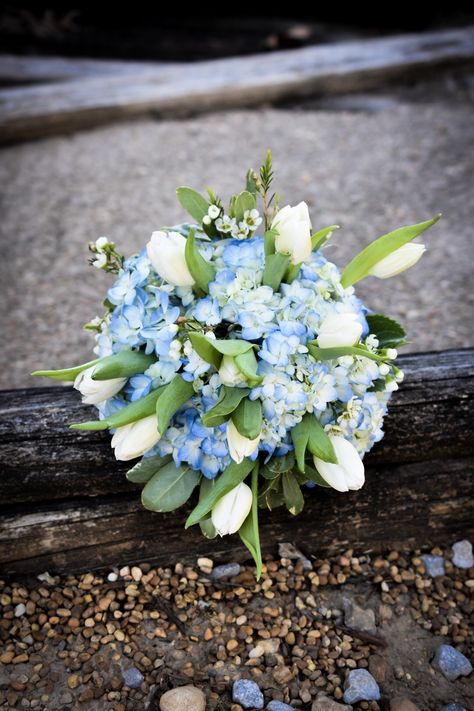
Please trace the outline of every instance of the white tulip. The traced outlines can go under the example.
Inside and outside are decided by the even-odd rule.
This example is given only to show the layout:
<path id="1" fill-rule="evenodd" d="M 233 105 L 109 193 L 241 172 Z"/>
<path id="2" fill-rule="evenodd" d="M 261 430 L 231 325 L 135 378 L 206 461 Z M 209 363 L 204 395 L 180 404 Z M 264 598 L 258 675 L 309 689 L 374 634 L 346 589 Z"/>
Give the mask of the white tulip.
<path id="1" fill-rule="evenodd" d="M 311 239 L 311 229 L 312 227 L 307 204 L 303 201 L 293 207 L 287 205 L 277 212 L 272 221 L 271 227 L 274 227 L 279 231 L 275 238 L 275 248 L 277 252 L 285 253 L 289 253 L 291 264 L 298 264 L 307 259 L 310 255 L 312 250 Z"/>
<path id="2" fill-rule="evenodd" d="M 251 510 L 253 498 L 252 492 L 249 486 L 245 483 L 241 482 L 218 501 L 213 508 L 211 514 L 211 520 L 218 534 L 221 536 L 234 533 L 239 530 Z"/>
<path id="3" fill-rule="evenodd" d="M 238 463 L 242 462 L 244 458 L 254 453 L 261 438 L 261 432 L 255 439 L 250 439 L 240 434 L 232 420 L 229 420 L 227 424 L 227 441 L 231 458 Z"/>
<path id="4" fill-rule="evenodd" d="M 338 462 L 337 464 L 326 462 L 315 456 L 313 458 L 315 466 L 319 473 L 331 487 L 342 492 L 360 489 L 363 485 L 365 480 L 364 467 L 363 463 L 355 447 L 347 440 L 341 436 L 329 435 L 335 451 Z"/>
<path id="5" fill-rule="evenodd" d="M 112 397 L 120 391 L 126 382 L 128 378 L 116 378 L 105 380 L 93 380 L 92 376 L 95 370 L 96 366 L 92 366 L 78 373 L 74 381 L 73 387 L 81 392 L 83 404 L 97 404 Z"/>
<path id="6" fill-rule="evenodd" d="M 243 375 L 235 363 L 234 356 L 224 355 L 218 372 L 222 384 L 232 387 L 246 386 L 247 382 Z"/>
<path id="7" fill-rule="evenodd" d="M 111 445 L 114 449 L 115 456 L 117 460 L 126 461 L 133 459 L 142 455 L 159 441 L 161 435 L 157 426 L 157 419 L 155 414 L 153 414 L 131 423 L 117 428 L 111 440 Z"/>
<path id="8" fill-rule="evenodd" d="M 383 279 L 394 276 L 407 269 L 415 264 L 426 250 L 425 245 L 410 242 L 397 249 L 378 262 L 369 270 L 368 274 Z"/>
<path id="9" fill-rule="evenodd" d="M 177 232 L 154 231 L 147 245 L 147 254 L 156 272 L 166 281 L 171 285 L 184 287 L 191 286 L 195 283 L 186 263 L 185 254 L 186 238 Z"/>
<path id="10" fill-rule="evenodd" d="M 317 341 L 320 348 L 328 348 L 346 346 L 353 346 L 360 339 L 363 329 L 363 327 L 357 314 L 353 313 L 338 313 L 331 314 L 324 318 L 319 328 Z"/>

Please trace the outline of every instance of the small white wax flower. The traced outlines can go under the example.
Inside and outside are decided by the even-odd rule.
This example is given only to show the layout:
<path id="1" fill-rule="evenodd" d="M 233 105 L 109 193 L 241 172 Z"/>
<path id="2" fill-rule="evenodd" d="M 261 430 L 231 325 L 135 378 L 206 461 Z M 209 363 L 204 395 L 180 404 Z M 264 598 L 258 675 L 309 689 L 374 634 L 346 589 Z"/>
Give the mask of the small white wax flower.
<path id="1" fill-rule="evenodd" d="M 202 220 L 203 224 L 208 225 L 210 225 L 212 221 L 211 217 L 209 215 L 205 215 Z"/>
<path id="2" fill-rule="evenodd" d="M 363 485 L 365 480 L 365 472 L 363 463 L 354 445 L 343 437 L 328 434 L 334 448 L 338 462 L 337 464 L 326 462 L 315 456 L 313 458 L 315 467 L 319 473 L 327 482 L 332 487 L 339 491 L 343 492 L 360 489 Z"/>
<path id="3" fill-rule="evenodd" d="M 94 260 L 93 259 L 92 265 L 96 268 L 100 269 L 104 268 L 107 264 L 107 255 L 104 253 L 98 253 Z"/>
<path id="4" fill-rule="evenodd" d="M 103 236 L 101 236 L 96 240 L 95 245 L 98 251 L 101 252 L 108 244 L 109 246 L 109 241 L 107 237 Z"/>
<path id="5" fill-rule="evenodd" d="M 214 204 L 209 206 L 208 211 L 208 215 L 211 220 L 215 219 L 219 216 L 220 212 L 220 208 L 216 205 L 215 206 Z"/>
<path id="6" fill-rule="evenodd" d="M 251 510 L 253 497 L 252 492 L 249 486 L 243 482 L 241 482 L 218 501 L 213 508 L 211 514 L 211 520 L 218 534 L 222 536 L 234 533 L 239 530 Z"/>
<path id="7" fill-rule="evenodd" d="M 394 348 L 389 348 L 385 350 L 386 356 L 386 357 L 391 360 L 396 359 L 398 354 L 397 350 Z"/>
<path id="8" fill-rule="evenodd" d="M 419 260 L 426 249 L 424 244 L 410 242 L 397 249 L 378 262 L 369 270 L 369 274 L 382 279 L 388 278 L 398 274 L 412 266 Z"/>
<path id="9" fill-rule="evenodd" d="M 390 367 L 385 363 L 383 363 L 379 365 L 379 371 L 380 375 L 385 376 L 390 372 Z"/>

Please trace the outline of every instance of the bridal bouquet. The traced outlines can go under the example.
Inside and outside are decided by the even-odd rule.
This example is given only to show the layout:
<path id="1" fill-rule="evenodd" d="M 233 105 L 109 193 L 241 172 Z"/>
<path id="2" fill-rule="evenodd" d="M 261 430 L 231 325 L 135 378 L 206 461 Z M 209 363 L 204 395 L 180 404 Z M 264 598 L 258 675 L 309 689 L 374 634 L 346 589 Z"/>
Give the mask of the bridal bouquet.
<path id="1" fill-rule="evenodd" d="M 206 197 L 188 187 L 178 187 L 176 196 L 193 221 L 155 230 L 143 250 L 125 259 L 105 236 L 90 245 L 93 266 L 118 275 L 105 300 L 106 313 L 84 326 L 95 333 L 95 360 L 64 370 L 34 372 L 60 380 L 70 380 L 81 393 L 85 404 L 96 405 L 99 420 L 70 425 L 79 430 L 111 430 L 111 445 L 118 460 L 139 460 L 126 474 L 130 481 L 143 484 L 142 501 L 147 510 L 169 512 L 183 505 L 197 487 L 200 495 L 184 526 L 198 524 L 207 538 L 238 532 L 256 562 L 258 578 L 262 565 L 259 540 L 258 509 L 285 506 L 294 515 L 302 510 L 307 487 L 324 486 L 343 492 L 360 488 L 364 482 L 363 456 L 383 435 L 382 425 L 388 401 L 404 374 L 395 364 L 397 348 L 405 342 L 405 331 L 395 320 L 368 310 L 355 294 L 353 284 L 368 276 L 388 279 L 416 263 L 426 248 L 411 241 L 441 218 L 441 212 L 429 220 L 384 234 L 356 255 L 342 272 L 321 253 L 338 224 L 314 231 L 306 202 L 279 208 L 279 196 L 271 190 L 273 175 L 270 151 L 259 171 L 248 170 L 245 189 L 225 204 L 210 188 Z"/>

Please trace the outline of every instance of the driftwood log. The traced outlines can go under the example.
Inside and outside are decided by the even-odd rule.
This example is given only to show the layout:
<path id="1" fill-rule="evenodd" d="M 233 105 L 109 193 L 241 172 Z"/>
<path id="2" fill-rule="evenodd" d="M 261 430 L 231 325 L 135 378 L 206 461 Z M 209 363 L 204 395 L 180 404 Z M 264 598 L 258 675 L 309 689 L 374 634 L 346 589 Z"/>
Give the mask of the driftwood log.
<path id="1" fill-rule="evenodd" d="M 171 514 L 150 513 L 141 507 L 139 488 L 126 480 L 125 472 L 131 465 L 114 461 L 108 432 L 79 432 L 68 429 L 68 423 L 96 417 L 94 408 L 82 406 L 79 394 L 68 387 L 51 387 L 0 392 L 0 456 L 2 461 L 0 523 L 0 565 L 4 574 L 79 570 L 143 561 L 167 564 L 209 554 L 216 560 L 248 558 L 247 553 L 237 536 L 204 540 L 198 526 L 183 531 L 184 520 L 193 503 Z M 292 541 L 308 553 L 328 553 L 351 547 L 361 550 L 381 550 L 396 544 L 422 547 L 470 536 L 474 531 L 474 439 L 471 432 L 474 391 L 474 349 L 407 355 L 399 359 L 407 377 L 391 400 L 384 438 L 365 459 L 367 481 L 361 490 L 344 494 L 320 487 L 307 491 L 304 511 L 294 518 L 282 508 L 260 515 L 262 551 L 272 552 L 277 541 Z"/>
<path id="2" fill-rule="evenodd" d="M 0 143 L 7 143 L 75 131 L 118 120 L 126 120 L 147 115 L 165 117 L 228 108 L 259 105 L 290 98 L 324 96 L 371 89 L 404 77 L 436 72 L 441 68 L 457 66 L 472 66 L 474 61 L 474 26 L 462 28 L 333 43 L 275 52 L 191 63 L 108 62 L 76 60 L 75 65 L 65 60 L 38 60 L 38 65 L 0 56 L 0 75 L 7 79 L 22 76 L 36 82 L 42 75 L 47 81 L 43 84 L 9 87 L 0 90 Z"/>

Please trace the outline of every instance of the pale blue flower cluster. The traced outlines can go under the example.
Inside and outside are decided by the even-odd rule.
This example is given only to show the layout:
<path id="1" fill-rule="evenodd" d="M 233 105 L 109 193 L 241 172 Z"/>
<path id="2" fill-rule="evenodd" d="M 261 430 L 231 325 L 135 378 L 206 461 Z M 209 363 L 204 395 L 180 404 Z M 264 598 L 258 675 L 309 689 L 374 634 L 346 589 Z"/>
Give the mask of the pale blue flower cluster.
<path id="1" fill-rule="evenodd" d="M 340 432 L 355 445 L 362 456 L 383 436 L 382 425 L 391 391 L 388 384 L 395 377 L 368 358 L 347 356 L 325 362 L 318 361 L 308 353 L 307 343 L 316 337 L 321 323 L 326 316 L 337 313 L 357 313 L 363 328 L 362 338 L 372 342 L 366 319 L 367 310 L 355 295 L 353 287 L 342 288 L 338 269 L 319 252 L 312 253 L 291 284 L 282 283 L 277 292 L 262 283 L 264 268 L 263 237 L 254 236 L 245 239 L 229 237 L 218 241 L 201 241 L 199 247 L 204 257 L 213 263 L 216 273 L 206 296 L 199 298 L 192 288 L 173 286 L 164 282 L 153 269 L 145 250 L 127 260 L 106 297 L 111 308 L 96 337 L 95 353 L 100 357 L 132 348 L 156 355 L 156 361 L 143 373 L 129 378 L 121 394 L 98 406 L 102 417 L 127 403 L 136 401 L 173 379 L 178 372 L 194 385 L 195 395 L 173 417 L 168 429 L 154 448 L 145 454 L 171 454 L 177 465 L 185 463 L 212 479 L 231 462 L 226 437 L 226 424 L 205 428 L 200 417 L 217 402 L 221 383 L 219 373 L 196 353 L 189 338 L 189 331 L 213 332 L 217 338 L 241 338 L 258 344 L 258 372 L 264 380 L 250 391 L 250 399 L 260 399 L 263 411 L 263 424 L 259 450 L 266 453 L 266 459 L 285 454 L 292 449 L 290 431 L 306 413 L 314 413 L 328 430 Z"/>

